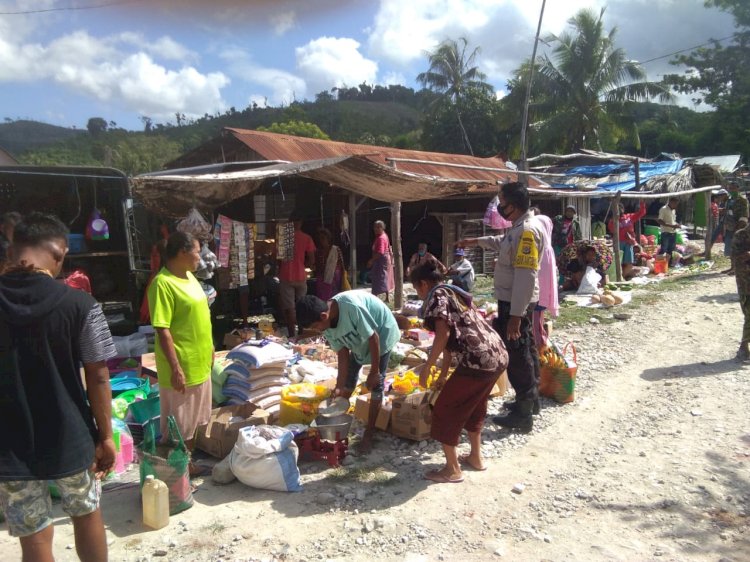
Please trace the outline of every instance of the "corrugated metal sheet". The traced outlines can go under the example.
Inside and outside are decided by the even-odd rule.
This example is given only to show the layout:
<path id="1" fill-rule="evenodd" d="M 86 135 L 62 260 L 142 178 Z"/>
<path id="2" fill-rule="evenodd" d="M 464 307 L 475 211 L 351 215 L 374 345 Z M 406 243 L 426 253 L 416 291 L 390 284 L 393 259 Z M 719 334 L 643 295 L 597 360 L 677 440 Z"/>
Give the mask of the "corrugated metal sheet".
<path id="1" fill-rule="evenodd" d="M 507 181 L 517 181 L 517 174 L 507 168 L 505 161 L 499 157 L 481 158 L 462 155 L 419 151 L 315 139 L 250 130 L 231 128 L 226 128 L 235 138 L 263 157 L 269 160 L 282 160 L 297 162 L 326 159 L 345 156 L 363 156 L 376 163 L 383 165 L 395 165 L 401 171 L 433 177 L 455 180 L 475 180 L 493 183 L 499 180 Z M 387 158 L 432 161 L 436 164 L 405 162 L 390 163 Z M 453 167 L 445 164 L 503 169 L 503 172 Z M 532 178 L 529 185 L 538 186 L 544 185 Z"/>

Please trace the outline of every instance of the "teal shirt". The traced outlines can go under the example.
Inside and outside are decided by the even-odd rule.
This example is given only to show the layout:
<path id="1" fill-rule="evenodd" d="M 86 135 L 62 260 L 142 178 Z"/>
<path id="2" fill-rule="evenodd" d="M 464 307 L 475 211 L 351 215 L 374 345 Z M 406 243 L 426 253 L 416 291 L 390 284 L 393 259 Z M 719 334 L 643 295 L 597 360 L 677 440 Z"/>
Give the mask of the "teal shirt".
<path id="1" fill-rule="evenodd" d="M 338 321 L 336 327 L 325 330 L 324 334 L 332 349 L 337 352 L 345 348 L 350 350 L 354 359 L 361 364 L 368 364 L 372 362 L 370 357 L 369 340 L 373 333 L 378 333 L 380 344 L 380 352 L 381 356 L 393 349 L 400 339 L 400 330 L 390 309 L 378 298 L 369 293 L 362 291 L 347 291 L 334 296 L 332 300 L 337 302 L 339 309 Z"/>

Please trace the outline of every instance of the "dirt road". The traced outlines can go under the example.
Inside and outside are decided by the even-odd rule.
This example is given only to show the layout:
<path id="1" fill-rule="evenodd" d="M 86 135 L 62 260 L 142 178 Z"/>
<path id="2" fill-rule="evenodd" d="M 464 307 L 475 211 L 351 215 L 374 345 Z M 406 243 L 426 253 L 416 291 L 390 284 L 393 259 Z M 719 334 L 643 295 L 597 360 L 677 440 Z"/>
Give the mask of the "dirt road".
<path id="1" fill-rule="evenodd" d="M 463 484 L 428 485 L 421 477 L 424 470 L 438 465 L 443 457 L 435 444 L 401 441 L 383 435 L 374 453 L 334 472 L 312 464 L 303 465 L 304 492 L 295 495 L 256 491 L 236 483 L 219 487 L 206 480 L 196 494 L 196 506 L 173 518 L 168 529 L 145 533 L 140 525 L 139 498 L 135 488 L 105 494 L 103 505 L 110 538 L 111 560 L 449 560 L 660 560 L 750 561 L 750 369 L 733 361 L 742 321 L 732 278 L 707 273 L 700 280 L 660 297 L 654 305 L 637 309 L 629 321 L 574 327 L 554 335 L 557 342 L 574 341 L 580 351 L 579 393 L 576 402 L 562 407 L 547 401 L 531 435 L 512 435 L 489 424 L 484 434 L 489 470 L 467 473 Z M 75 560 L 70 522 L 61 516 L 56 532 L 56 559 Z M 2 559 L 19 559 L 18 545 L 0 530 Z"/>

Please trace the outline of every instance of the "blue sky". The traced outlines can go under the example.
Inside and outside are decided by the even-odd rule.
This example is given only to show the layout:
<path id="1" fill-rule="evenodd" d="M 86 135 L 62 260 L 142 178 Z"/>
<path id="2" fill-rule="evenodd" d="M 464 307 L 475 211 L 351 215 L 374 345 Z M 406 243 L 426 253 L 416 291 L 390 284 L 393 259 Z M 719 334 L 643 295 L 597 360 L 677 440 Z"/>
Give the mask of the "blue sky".
<path id="1" fill-rule="evenodd" d="M 0 0 L 0 104 L 3 118 L 29 118 L 60 125 L 84 127 L 89 117 L 99 116 L 130 129 L 141 129 L 140 116 L 148 116 L 158 122 L 174 121 L 175 111 L 193 117 L 223 111 L 232 106 L 241 109 L 252 103 L 276 105 L 312 98 L 321 90 L 344 85 L 400 83 L 414 88 L 416 75 L 427 68 L 424 52 L 435 47 L 442 39 L 464 36 L 481 50 L 479 65 L 501 95 L 510 73 L 529 55 L 542 0 L 212 0 Z M 542 32 L 560 33 L 567 19 L 582 7 L 605 8 L 605 26 L 618 28 L 618 43 L 632 59 L 644 61 L 733 33 L 732 17 L 718 11 L 705 9 L 701 0 L 548 0 Z M 676 71 L 665 58 L 644 65 L 650 79 L 658 80 L 663 73 Z M 689 97 L 681 96 L 680 104 L 692 106 Z"/>

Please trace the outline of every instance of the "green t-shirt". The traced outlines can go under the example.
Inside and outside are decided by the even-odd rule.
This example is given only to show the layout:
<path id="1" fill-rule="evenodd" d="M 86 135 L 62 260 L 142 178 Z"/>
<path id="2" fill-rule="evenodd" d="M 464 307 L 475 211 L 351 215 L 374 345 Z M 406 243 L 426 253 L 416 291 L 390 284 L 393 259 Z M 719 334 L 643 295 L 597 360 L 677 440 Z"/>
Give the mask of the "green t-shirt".
<path id="1" fill-rule="evenodd" d="M 347 291 L 334 296 L 332 300 L 337 302 L 339 309 L 338 321 L 336 327 L 325 330 L 324 334 L 333 350 L 338 351 L 345 348 L 350 350 L 355 360 L 362 365 L 371 363 L 369 340 L 373 333 L 377 332 L 380 340 L 380 352 L 381 356 L 392 349 L 400 339 L 400 330 L 390 309 L 378 298 L 369 293 L 361 291 Z"/>
<path id="2" fill-rule="evenodd" d="M 212 329 L 207 298 L 200 284 L 189 271 L 187 279 L 177 277 L 164 267 L 153 280 L 148 289 L 148 298 L 151 321 L 154 328 L 168 328 L 172 336 L 177 357 L 186 378 L 186 386 L 195 386 L 203 383 L 210 377 L 213 353 Z M 161 388 L 172 388 L 171 381 L 172 371 L 157 336 L 155 352 L 158 381 Z"/>

